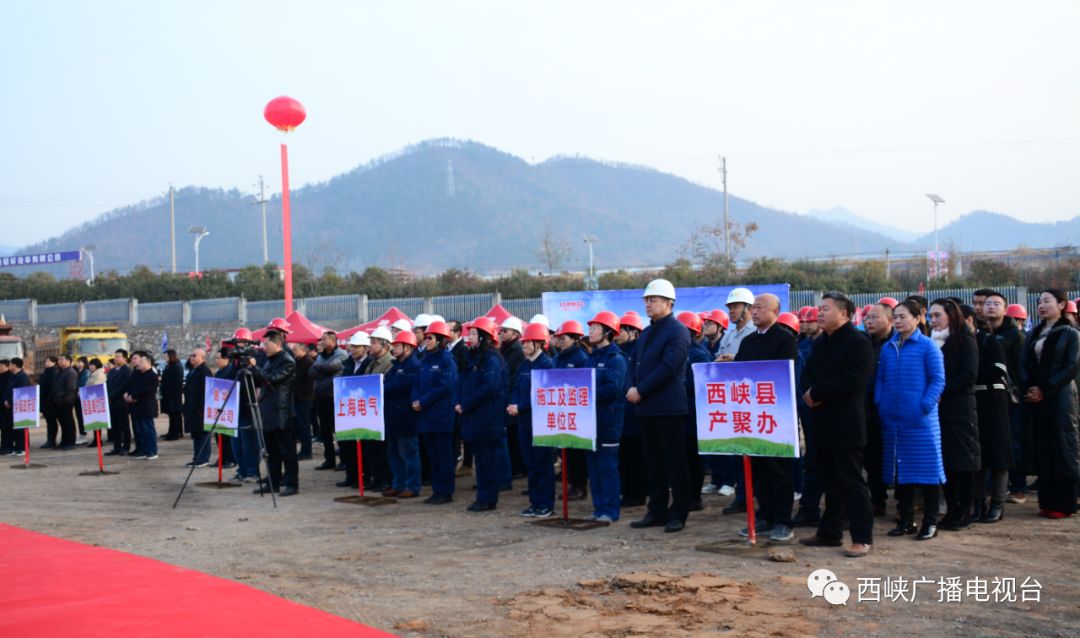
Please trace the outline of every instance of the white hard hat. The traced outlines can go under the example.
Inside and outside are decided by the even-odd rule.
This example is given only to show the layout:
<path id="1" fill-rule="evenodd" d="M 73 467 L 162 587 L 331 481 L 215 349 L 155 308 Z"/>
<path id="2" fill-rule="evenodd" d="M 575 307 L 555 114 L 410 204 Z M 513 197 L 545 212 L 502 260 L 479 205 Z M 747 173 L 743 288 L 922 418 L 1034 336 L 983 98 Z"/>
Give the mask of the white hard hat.
<path id="1" fill-rule="evenodd" d="M 447 323 L 445 319 L 441 315 L 433 314 L 428 316 L 429 321 L 427 325 L 436 322 L 440 322 Z"/>
<path id="2" fill-rule="evenodd" d="M 425 328 L 433 322 L 431 316 L 425 313 L 422 313 L 417 315 L 413 322 L 413 328 Z"/>
<path id="3" fill-rule="evenodd" d="M 751 306 L 754 302 L 754 295 L 748 288 L 740 287 L 732 290 L 729 294 L 725 303 L 725 304 L 738 303 L 743 303 Z"/>
<path id="4" fill-rule="evenodd" d="M 358 331 L 352 335 L 349 341 L 349 346 L 371 346 L 370 338 L 367 332 L 363 331 Z"/>
<path id="5" fill-rule="evenodd" d="M 550 330 L 550 323 L 548 319 L 545 315 L 541 314 L 535 314 L 529 322 L 531 324 L 540 324 L 544 326 Z"/>
<path id="6" fill-rule="evenodd" d="M 412 330 L 412 323 L 407 319 L 403 318 L 397 320 L 391 324 L 391 328 L 399 330 L 410 331 Z"/>
<path id="7" fill-rule="evenodd" d="M 389 342 L 393 341 L 393 335 L 387 327 L 383 326 L 379 326 L 371 333 L 370 337 L 374 339 L 380 339 L 384 341 Z"/>
<path id="8" fill-rule="evenodd" d="M 675 300 L 676 295 L 674 286 L 667 279 L 654 279 L 648 283 L 643 294 L 643 298 L 653 296 L 663 297 L 668 299 Z"/>
<path id="9" fill-rule="evenodd" d="M 501 328 L 517 331 L 521 335 L 524 331 L 524 326 L 522 322 L 518 317 L 510 316 L 502 322 Z"/>

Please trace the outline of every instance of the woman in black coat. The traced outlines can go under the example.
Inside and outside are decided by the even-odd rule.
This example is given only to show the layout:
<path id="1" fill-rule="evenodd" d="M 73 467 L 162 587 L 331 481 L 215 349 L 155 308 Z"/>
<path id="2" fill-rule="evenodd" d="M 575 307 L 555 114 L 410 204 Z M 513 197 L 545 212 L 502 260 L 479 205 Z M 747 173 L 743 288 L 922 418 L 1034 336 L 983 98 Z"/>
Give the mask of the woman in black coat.
<path id="1" fill-rule="evenodd" d="M 939 529 L 956 531 L 970 526 L 975 474 L 981 467 L 981 455 L 975 395 L 975 384 L 978 368 L 978 348 L 974 335 L 963 320 L 958 304 L 949 299 L 937 299 L 929 307 L 928 315 L 932 328 L 931 338 L 941 347 L 944 359 L 945 385 L 939 407 L 942 458 L 946 474 L 945 495 L 948 506 L 947 516 L 939 525 Z"/>
<path id="2" fill-rule="evenodd" d="M 1078 457 L 1078 415 L 1076 378 L 1080 364 L 1080 336 L 1063 315 L 1067 300 L 1062 290 L 1050 289 L 1039 296 L 1038 311 L 1041 321 L 1029 332 L 1021 362 L 1021 383 L 1026 438 L 1025 459 L 1029 472 L 1038 475 L 1040 515 L 1055 519 L 1068 517 L 1077 511 L 1077 480 L 1080 475 L 1080 461 Z"/>
<path id="3" fill-rule="evenodd" d="M 965 305 L 960 308 L 969 327 L 974 331 L 978 349 L 979 363 L 975 389 L 980 441 L 981 470 L 976 473 L 974 487 L 975 498 L 973 519 L 981 523 L 994 523 L 1002 520 L 1005 500 L 1008 494 L 1008 474 L 1013 465 L 1011 431 L 1009 415 L 1010 405 L 1008 390 L 1008 378 L 1004 352 L 1000 343 L 977 318 L 973 307 Z M 989 508 L 986 503 L 987 484 L 989 484 Z"/>

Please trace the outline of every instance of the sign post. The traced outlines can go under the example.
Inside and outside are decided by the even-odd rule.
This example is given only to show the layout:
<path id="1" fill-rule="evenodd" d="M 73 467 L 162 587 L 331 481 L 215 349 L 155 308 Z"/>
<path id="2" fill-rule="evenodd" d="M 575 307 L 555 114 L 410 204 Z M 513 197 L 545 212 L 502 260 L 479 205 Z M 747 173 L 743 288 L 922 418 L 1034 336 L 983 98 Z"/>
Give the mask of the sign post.
<path id="1" fill-rule="evenodd" d="M 793 362 L 789 360 L 773 361 L 698 363 L 692 365 L 697 411 L 696 420 L 699 454 L 742 455 L 747 499 L 748 539 L 751 545 L 756 543 L 750 456 L 793 458 L 799 457 L 799 435 Z"/>
<path id="2" fill-rule="evenodd" d="M 216 482 L 212 481 L 197 483 L 198 486 L 219 489 L 240 487 L 238 483 L 224 482 L 223 477 L 223 462 L 222 451 L 223 436 L 236 437 L 238 432 L 240 408 L 239 403 L 239 383 L 232 380 L 207 377 L 205 381 L 203 418 L 203 428 L 209 435 L 216 436 L 218 447 L 218 477 Z"/>
<path id="3" fill-rule="evenodd" d="M 24 430 L 24 463 L 10 466 L 14 469 L 37 469 L 47 467 L 42 464 L 32 464 L 30 458 L 30 442 L 29 429 L 40 427 L 40 386 L 34 385 L 13 389 L 13 428 Z"/>
<path id="4" fill-rule="evenodd" d="M 110 416 L 106 384 L 102 383 L 79 388 L 79 394 L 85 429 L 94 433 L 98 456 L 99 468 L 95 471 L 80 472 L 80 476 L 95 476 L 114 475 L 119 472 L 104 470 L 101 440 L 101 431 L 109 428 Z"/>
<path id="5" fill-rule="evenodd" d="M 561 448 L 561 484 L 563 496 L 563 513 L 562 518 L 533 521 L 535 525 L 565 529 L 584 530 L 607 526 L 607 523 L 586 519 L 573 519 L 569 517 L 568 500 L 568 484 L 567 449 L 579 449 L 595 452 L 597 439 L 595 370 L 591 368 L 532 370 L 531 375 L 532 442 L 534 446 Z"/>
<path id="6" fill-rule="evenodd" d="M 359 494 L 334 498 L 335 502 L 373 506 L 396 503 L 398 499 L 379 496 L 366 496 L 364 492 L 362 441 L 385 441 L 385 426 L 383 382 L 383 376 L 378 374 L 334 378 L 335 438 L 344 445 L 349 441 L 355 441 L 357 461 L 357 477 Z"/>

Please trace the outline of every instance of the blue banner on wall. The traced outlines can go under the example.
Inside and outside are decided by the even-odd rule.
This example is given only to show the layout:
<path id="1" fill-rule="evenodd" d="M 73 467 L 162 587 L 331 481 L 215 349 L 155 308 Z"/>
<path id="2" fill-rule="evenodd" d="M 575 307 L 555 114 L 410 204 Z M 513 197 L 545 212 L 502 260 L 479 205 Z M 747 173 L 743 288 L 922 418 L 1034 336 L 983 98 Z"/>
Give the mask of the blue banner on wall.
<path id="1" fill-rule="evenodd" d="M 566 292 L 546 292 L 542 294 L 543 310 L 553 329 L 567 320 L 577 320 L 583 324 L 601 311 L 608 310 L 620 315 L 632 310 L 642 315 L 643 322 L 647 323 L 642 295 L 643 289 L 578 291 Z M 686 310 L 700 312 L 726 308 L 725 302 L 730 291 L 739 286 L 705 287 L 676 288 L 676 312 Z M 780 298 L 781 312 L 789 311 L 789 284 L 768 284 L 764 285 L 741 286 L 750 289 L 755 295 L 770 293 Z"/>
<path id="2" fill-rule="evenodd" d="M 82 251 L 63 251 L 61 252 L 53 252 L 38 254 L 0 257 L 0 267 L 28 266 L 35 265 L 44 265 L 72 261 L 82 261 Z"/>

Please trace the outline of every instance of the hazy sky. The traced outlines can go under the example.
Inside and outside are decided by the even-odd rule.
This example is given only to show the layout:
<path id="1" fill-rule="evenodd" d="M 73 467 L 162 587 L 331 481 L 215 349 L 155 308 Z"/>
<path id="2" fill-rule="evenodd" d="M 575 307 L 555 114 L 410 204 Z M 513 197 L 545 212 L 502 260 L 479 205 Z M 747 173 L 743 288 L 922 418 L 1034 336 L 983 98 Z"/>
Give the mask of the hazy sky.
<path id="1" fill-rule="evenodd" d="M 406 145 L 434 137 L 470 138 L 535 162 L 565 153 L 643 164 L 718 188 L 717 155 L 728 155 L 730 192 L 766 205 L 798 212 L 841 205 L 880 222 L 922 231 L 933 227 L 928 191 L 942 194 L 941 225 L 973 209 L 992 209 L 1027 220 L 1056 220 L 1080 215 L 1080 2 L 990 2 L 594 2 L 82 2 L 6 0 L 0 7 L 0 118 L 5 126 L 0 167 L 0 245 L 42 240 L 107 210 L 160 195 L 170 183 L 251 190 L 262 173 L 273 191 L 279 190 L 278 135 L 261 117 L 265 102 L 281 93 L 297 97 L 308 109 L 308 120 L 289 140 L 293 185 L 322 181 Z"/>

